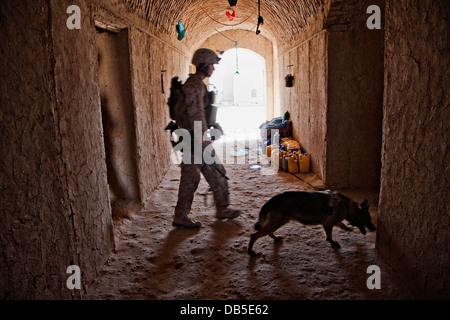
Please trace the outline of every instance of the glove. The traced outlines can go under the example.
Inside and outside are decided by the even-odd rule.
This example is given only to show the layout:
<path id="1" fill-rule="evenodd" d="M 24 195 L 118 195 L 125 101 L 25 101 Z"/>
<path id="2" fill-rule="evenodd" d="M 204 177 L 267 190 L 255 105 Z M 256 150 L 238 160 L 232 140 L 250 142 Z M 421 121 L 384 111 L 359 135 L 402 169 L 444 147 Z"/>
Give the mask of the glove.
<path id="1" fill-rule="evenodd" d="M 211 137 L 211 141 L 214 141 L 220 139 L 220 138 L 224 133 L 222 128 L 219 123 L 215 123 L 213 127 L 214 130 L 212 130 Z"/>

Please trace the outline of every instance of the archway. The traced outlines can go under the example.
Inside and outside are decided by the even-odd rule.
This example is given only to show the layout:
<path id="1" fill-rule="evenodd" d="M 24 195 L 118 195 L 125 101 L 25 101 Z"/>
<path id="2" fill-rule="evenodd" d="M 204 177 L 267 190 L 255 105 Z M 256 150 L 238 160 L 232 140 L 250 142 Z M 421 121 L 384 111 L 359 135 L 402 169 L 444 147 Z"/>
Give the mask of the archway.
<path id="1" fill-rule="evenodd" d="M 218 111 L 217 120 L 226 131 L 245 130 L 256 130 L 266 119 L 267 100 L 266 83 L 266 72 L 265 59 L 258 54 L 248 49 L 237 48 L 228 50 L 222 55 L 220 64 L 216 65 L 216 69 L 209 81 L 209 89 L 216 93 L 216 104 L 219 108 Z"/>

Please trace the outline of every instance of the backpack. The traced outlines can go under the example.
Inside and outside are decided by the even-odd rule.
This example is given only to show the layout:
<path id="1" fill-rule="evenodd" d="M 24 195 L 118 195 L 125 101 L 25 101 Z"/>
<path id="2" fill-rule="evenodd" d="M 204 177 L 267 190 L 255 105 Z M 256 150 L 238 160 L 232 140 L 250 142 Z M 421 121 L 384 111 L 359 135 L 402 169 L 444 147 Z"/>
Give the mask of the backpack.
<path id="1" fill-rule="evenodd" d="M 167 103 L 169 107 L 170 118 L 175 121 L 176 125 L 182 128 L 187 128 L 188 124 L 188 119 L 187 110 L 185 102 L 185 97 L 184 93 L 182 89 L 182 83 L 178 77 L 173 77 L 171 81 L 170 96 Z"/>

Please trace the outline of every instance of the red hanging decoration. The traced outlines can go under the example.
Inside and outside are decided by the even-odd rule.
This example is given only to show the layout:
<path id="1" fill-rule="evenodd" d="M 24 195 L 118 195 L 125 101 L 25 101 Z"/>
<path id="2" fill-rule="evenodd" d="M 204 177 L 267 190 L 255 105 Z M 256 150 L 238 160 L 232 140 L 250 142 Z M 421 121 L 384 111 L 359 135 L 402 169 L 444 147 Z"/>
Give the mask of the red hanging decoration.
<path id="1" fill-rule="evenodd" d="M 234 10 L 230 8 L 230 9 L 232 12 L 231 14 L 228 10 L 226 13 L 227 18 L 228 16 L 229 21 L 231 21 L 235 18 L 235 14 Z"/>

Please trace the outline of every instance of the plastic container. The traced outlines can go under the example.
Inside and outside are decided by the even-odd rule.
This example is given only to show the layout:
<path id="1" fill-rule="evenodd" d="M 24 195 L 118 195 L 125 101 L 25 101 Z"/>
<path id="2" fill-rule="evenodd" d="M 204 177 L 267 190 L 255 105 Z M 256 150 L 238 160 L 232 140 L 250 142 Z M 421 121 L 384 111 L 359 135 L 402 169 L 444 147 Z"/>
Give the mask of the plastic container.
<path id="1" fill-rule="evenodd" d="M 308 154 L 306 153 L 304 154 L 299 155 L 299 159 L 298 161 L 299 165 L 299 169 L 300 173 L 305 173 L 310 172 L 310 158 Z"/>
<path id="2" fill-rule="evenodd" d="M 281 171 L 282 167 L 283 158 L 286 154 L 286 152 L 285 151 L 281 151 L 280 149 L 279 158 L 279 168 Z"/>
<path id="3" fill-rule="evenodd" d="M 288 171 L 291 173 L 298 173 L 299 171 L 299 163 L 297 155 L 296 156 L 295 154 L 290 157 L 289 156 L 288 163 Z"/>
<path id="4" fill-rule="evenodd" d="M 274 145 L 279 145 L 281 141 L 281 138 L 279 133 L 275 133 L 273 137 L 273 141 L 272 141 Z"/>
<path id="5" fill-rule="evenodd" d="M 281 151 L 276 149 L 271 153 L 272 167 L 274 171 L 279 171 L 280 167 L 280 157 Z"/>
<path id="6" fill-rule="evenodd" d="M 267 145 L 266 150 L 266 155 L 269 157 L 271 157 L 271 151 L 272 145 Z"/>
<path id="7" fill-rule="evenodd" d="M 284 155 L 282 159 L 282 167 L 283 171 L 289 172 L 288 171 L 288 160 L 290 156 L 288 155 Z"/>
<path id="8" fill-rule="evenodd" d="M 261 146 L 263 147 L 261 147 L 264 151 L 265 153 L 268 145 L 268 139 L 266 138 L 264 139 L 262 139 Z"/>
<path id="9" fill-rule="evenodd" d="M 267 152 L 267 156 L 271 158 L 272 157 L 272 153 L 276 150 L 279 150 L 279 145 L 275 145 L 274 144 L 270 145 L 270 149 L 268 145 Z"/>

